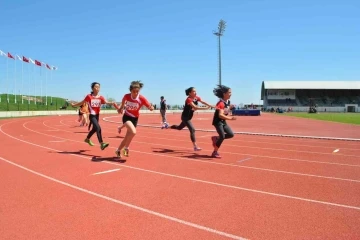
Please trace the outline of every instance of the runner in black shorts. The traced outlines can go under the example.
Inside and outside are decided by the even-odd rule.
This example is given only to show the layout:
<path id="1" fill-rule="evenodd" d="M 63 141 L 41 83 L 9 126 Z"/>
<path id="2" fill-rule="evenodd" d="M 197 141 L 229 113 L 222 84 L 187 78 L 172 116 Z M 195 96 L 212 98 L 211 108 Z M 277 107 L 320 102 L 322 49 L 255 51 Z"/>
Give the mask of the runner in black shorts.
<path id="1" fill-rule="evenodd" d="M 138 117 L 132 117 L 124 114 L 122 118 L 122 120 L 123 124 L 125 124 L 128 120 L 129 121 L 132 122 L 132 123 L 136 129 L 138 121 Z M 125 125 L 122 125 L 124 126 L 125 126 Z"/>
<path id="2" fill-rule="evenodd" d="M 121 158 L 121 150 L 124 156 L 129 156 L 129 147 L 131 142 L 133 138 L 136 134 L 136 129 L 138 121 L 140 114 L 140 110 L 142 106 L 146 106 L 151 112 L 155 109 L 153 107 L 144 96 L 140 95 L 140 91 L 143 86 L 143 83 L 139 81 L 133 81 L 130 85 L 130 93 L 124 95 L 122 100 L 121 107 L 116 106 L 116 107 L 121 115 L 124 111 L 123 119 L 123 124 L 127 129 L 126 134 L 115 153 L 118 158 Z"/>
<path id="3" fill-rule="evenodd" d="M 216 106 L 216 109 L 214 115 L 212 124 L 215 128 L 219 136 L 215 136 L 211 137 L 214 149 L 211 157 L 220 158 L 218 151 L 224 139 L 228 139 L 233 137 L 234 135 L 230 127 L 225 120 L 236 120 L 236 117 L 232 116 L 229 116 L 230 110 L 230 102 L 229 100 L 231 96 L 231 90 L 229 87 L 222 85 L 218 85 L 218 87 L 213 90 L 214 94 L 220 99 Z"/>
<path id="4" fill-rule="evenodd" d="M 188 97 L 185 101 L 185 105 L 181 116 L 181 121 L 180 125 L 173 125 L 170 127 L 171 129 L 182 130 L 185 126 L 189 129 L 190 133 L 190 138 L 193 144 L 194 151 L 199 151 L 202 149 L 201 148 L 197 146 L 195 136 L 195 129 L 192 124 L 191 120 L 193 116 L 194 111 L 196 110 L 200 110 L 209 109 L 210 107 L 214 107 L 201 99 L 200 97 L 196 95 L 196 90 L 193 86 L 185 90 L 185 92 Z M 199 102 L 207 106 L 208 107 L 198 107 Z"/>

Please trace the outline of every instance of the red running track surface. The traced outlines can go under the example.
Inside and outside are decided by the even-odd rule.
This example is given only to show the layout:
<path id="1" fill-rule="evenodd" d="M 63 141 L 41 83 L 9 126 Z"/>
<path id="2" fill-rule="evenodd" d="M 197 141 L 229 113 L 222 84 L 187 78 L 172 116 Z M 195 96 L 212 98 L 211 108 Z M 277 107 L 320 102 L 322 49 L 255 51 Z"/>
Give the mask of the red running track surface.
<path id="1" fill-rule="evenodd" d="M 2 239 L 316 239 L 360 239 L 360 142 L 239 135 L 224 141 L 221 151 L 222 159 L 213 159 L 209 157 L 212 151 L 210 138 L 213 132 L 196 132 L 198 144 L 204 149 L 200 152 L 193 152 L 188 131 L 140 127 L 130 147 L 130 156 L 123 161 L 114 158 L 114 151 L 125 134 L 117 135 L 117 124 L 101 121 L 104 140 L 110 143 L 110 147 L 101 152 L 98 145 L 91 147 L 83 142 L 87 132 L 86 127 L 79 127 L 75 116 L 46 117 L 0 120 L 0 139 L 2 143 L 0 154 L 1 193 L 0 204 L 0 230 Z M 153 115 L 141 115 L 140 123 L 155 123 L 160 119 Z M 201 120 L 195 120 L 198 128 Z M 94 134 L 93 142 L 98 143 Z"/>

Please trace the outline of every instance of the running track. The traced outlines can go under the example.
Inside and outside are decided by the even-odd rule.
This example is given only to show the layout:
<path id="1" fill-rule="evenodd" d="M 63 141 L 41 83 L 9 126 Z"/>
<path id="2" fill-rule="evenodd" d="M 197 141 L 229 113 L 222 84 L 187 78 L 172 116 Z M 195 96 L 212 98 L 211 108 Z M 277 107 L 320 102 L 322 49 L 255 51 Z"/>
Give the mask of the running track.
<path id="1" fill-rule="evenodd" d="M 120 162 L 113 158 L 115 149 L 122 139 L 116 132 L 117 124 L 101 121 L 104 140 L 110 143 L 109 148 L 102 152 L 98 145 L 91 147 L 83 142 L 87 131 L 75 121 L 77 116 L 55 116 L 46 117 L 0 120 L 0 137 L 1 143 L 0 160 L 1 188 L 0 209 L 0 239 L 298 239 L 360 239 L 360 142 L 243 135 L 236 135 L 232 140 L 225 140 L 221 150 L 222 159 L 211 159 L 211 132 L 197 132 L 198 143 L 203 148 L 202 152 L 193 153 L 187 130 L 179 131 L 140 127 L 130 149 L 131 156 Z M 158 117 L 153 115 L 142 115 L 140 122 L 158 122 Z M 250 117 L 241 121 L 251 121 L 255 118 Z M 97 142 L 94 134 L 93 142 Z"/>

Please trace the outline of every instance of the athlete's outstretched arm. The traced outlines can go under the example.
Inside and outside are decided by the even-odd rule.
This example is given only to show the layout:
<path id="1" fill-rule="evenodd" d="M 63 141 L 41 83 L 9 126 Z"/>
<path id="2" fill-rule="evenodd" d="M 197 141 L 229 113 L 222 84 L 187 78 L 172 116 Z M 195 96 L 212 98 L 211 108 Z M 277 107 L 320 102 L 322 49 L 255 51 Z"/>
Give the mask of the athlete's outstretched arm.
<path id="1" fill-rule="evenodd" d="M 85 98 L 83 101 L 76 103 L 71 103 L 71 106 L 74 107 L 78 107 L 84 104 L 85 102 Z"/>
<path id="2" fill-rule="evenodd" d="M 124 106 L 125 106 L 126 100 L 127 99 L 123 98 L 121 103 L 120 107 L 116 106 L 118 113 L 123 114 Z"/>
<path id="3" fill-rule="evenodd" d="M 196 105 L 192 102 L 188 104 L 195 110 L 200 110 L 209 109 L 209 107 L 200 107 Z"/>
<path id="4" fill-rule="evenodd" d="M 154 109 L 153 105 L 143 96 L 140 97 L 142 101 L 143 101 L 145 106 L 151 111 L 155 110 Z"/>
<path id="5" fill-rule="evenodd" d="M 201 103 L 209 107 L 210 108 L 217 108 L 215 106 L 211 105 L 208 103 L 202 100 L 200 100 Z"/>

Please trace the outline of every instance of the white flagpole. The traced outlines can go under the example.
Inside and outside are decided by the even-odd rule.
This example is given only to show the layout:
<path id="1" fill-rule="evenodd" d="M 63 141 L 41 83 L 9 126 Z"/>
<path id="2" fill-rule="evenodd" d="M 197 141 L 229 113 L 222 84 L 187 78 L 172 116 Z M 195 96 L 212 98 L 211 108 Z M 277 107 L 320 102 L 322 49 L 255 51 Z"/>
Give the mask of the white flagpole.
<path id="1" fill-rule="evenodd" d="M 50 80 L 52 83 L 52 73 L 53 69 L 51 69 L 50 74 Z M 51 97 L 51 105 L 52 103 L 52 95 Z"/>
<path id="2" fill-rule="evenodd" d="M 17 78 L 16 73 L 16 64 L 17 66 L 16 61 L 17 63 L 16 59 L 16 55 L 15 57 L 15 61 L 14 59 L 15 63 L 15 71 L 14 75 L 15 81 L 15 91 L 14 89 L 15 95 L 14 93 L 15 101 L 15 105 L 17 103 L 17 99 L 16 86 L 16 81 L 17 83 L 16 78 Z"/>
<path id="3" fill-rule="evenodd" d="M 24 91 L 23 86 L 23 67 L 24 63 L 22 60 L 22 71 L 21 86 L 21 92 L 20 96 L 21 94 L 21 100 L 23 105 L 23 95 Z"/>
<path id="4" fill-rule="evenodd" d="M 46 75 L 45 88 L 46 102 L 46 106 L 47 104 L 47 72 L 46 70 Z"/>
<path id="5" fill-rule="evenodd" d="M 36 90 L 36 86 L 35 71 L 35 65 L 33 65 L 33 76 L 32 76 L 34 83 L 34 103 L 36 106 L 37 102 Z"/>
<path id="6" fill-rule="evenodd" d="M 29 59 L 28 68 L 28 85 L 29 83 L 28 90 L 28 105 L 30 105 L 30 86 L 31 88 L 30 79 L 30 69 L 29 71 L 30 67 L 30 61 Z"/>
<path id="7" fill-rule="evenodd" d="M 0 93 L 0 104 L 2 101 L 2 91 L 4 90 L 1 90 Z M 1 57 L 3 52 L 0 50 L 0 57 Z M 1 81 L 0 83 L 1 85 Z"/>
<path id="8" fill-rule="evenodd" d="M 7 74 L 7 79 L 6 77 L 7 85 L 7 101 L 9 104 L 9 88 L 8 73 L 8 58 L 7 56 L 6 66 L 7 72 L 6 70 Z"/>
<path id="9" fill-rule="evenodd" d="M 41 76 L 42 76 L 41 72 L 42 74 L 41 67 L 40 65 L 40 92 L 41 103 L 43 103 L 42 88 L 42 77 Z"/>
<path id="10" fill-rule="evenodd" d="M 6 57 L 6 61 L 7 61 L 8 55 L 4 52 L 1 50 L 0 51 L 0 56 L 2 56 Z M 5 97 L 5 91 L 4 90 L 6 89 L 2 89 L 1 93 L 0 91 L 0 104 L 2 101 L 2 95 L 1 94 L 4 94 Z M 9 82 L 5 82 L 4 84 L 3 82 L 4 88 L 8 83 Z M 5 80 L 7 81 L 7 79 Z"/>

